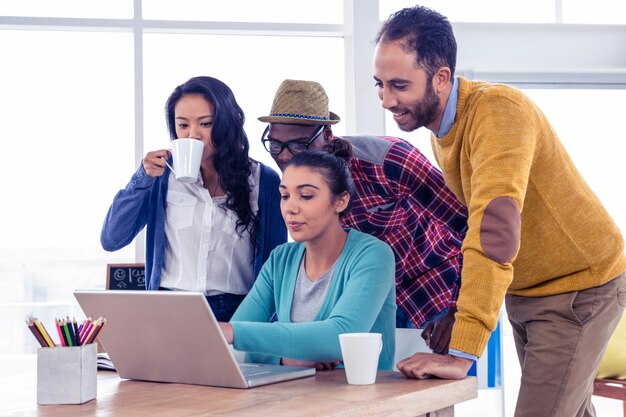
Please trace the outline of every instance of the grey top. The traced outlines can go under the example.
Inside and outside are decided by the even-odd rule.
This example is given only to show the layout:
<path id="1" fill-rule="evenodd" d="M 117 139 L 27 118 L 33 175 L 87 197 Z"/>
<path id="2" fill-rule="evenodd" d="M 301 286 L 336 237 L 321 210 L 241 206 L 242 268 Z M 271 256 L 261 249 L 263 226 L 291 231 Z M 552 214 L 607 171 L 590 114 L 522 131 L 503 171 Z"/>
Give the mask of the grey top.
<path id="1" fill-rule="evenodd" d="M 318 279 L 313 282 L 307 275 L 304 262 L 305 257 L 303 256 L 299 267 L 291 310 L 291 321 L 295 323 L 315 321 L 328 290 L 332 275 L 335 269 L 337 260 L 328 271 Z"/>

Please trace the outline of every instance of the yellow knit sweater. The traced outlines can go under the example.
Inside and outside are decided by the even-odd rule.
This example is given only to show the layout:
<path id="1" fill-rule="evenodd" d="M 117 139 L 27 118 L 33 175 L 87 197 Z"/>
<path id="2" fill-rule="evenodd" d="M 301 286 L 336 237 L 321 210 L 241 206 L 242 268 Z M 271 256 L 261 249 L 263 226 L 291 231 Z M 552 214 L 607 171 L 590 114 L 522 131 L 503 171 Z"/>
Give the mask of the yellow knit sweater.
<path id="1" fill-rule="evenodd" d="M 606 283 L 626 270 L 623 239 L 618 229 L 598 199 L 579 174 L 546 118 L 536 105 L 521 92 L 509 86 L 469 81 L 459 77 L 458 103 L 455 121 L 449 133 L 440 139 L 432 136 L 432 146 L 448 186 L 469 209 L 468 230 L 462 249 L 464 257 L 461 288 L 450 348 L 480 356 L 497 321 L 498 315 L 505 293 L 529 297 L 546 296 L 590 288 Z"/>

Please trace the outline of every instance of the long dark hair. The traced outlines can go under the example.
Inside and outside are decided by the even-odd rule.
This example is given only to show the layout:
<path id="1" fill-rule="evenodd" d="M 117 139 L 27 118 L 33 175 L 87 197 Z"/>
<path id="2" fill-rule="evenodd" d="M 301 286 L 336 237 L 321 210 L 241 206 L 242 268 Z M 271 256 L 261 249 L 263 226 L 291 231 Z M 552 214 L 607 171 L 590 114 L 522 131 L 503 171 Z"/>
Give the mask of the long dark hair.
<path id="1" fill-rule="evenodd" d="M 422 66 L 431 78 L 440 67 L 449 67 L 452 77 L 455 73 L 457 46 L 452 27 L 447 18 L 433 10 L 422 6 L 416 6 L 398 11 L 391 15 L 381 28 L 376 38 L 376 43 L 383 42 L 402 41 L 403 46 L 407 52 L 416 52 L 416 65 Z"/>
<path id="2" fill-rule="evenodd" d="M 219 184 L 226 194 L 227 198 L 223 206 L 232 210 L 237 214 L 236 230 L 240 237 L 246 229 L 250 233 L 251 241 L 254 246 L 259 218 L 253 213 L 250 203 L 251 188 L 248 181 L 251 174 L 251 162 L 249 156 L 249 144 L 247 136 L 243 128 L 245 117 L 241 108 L 238 104 L 231 89 L 221 81 L 215 78 L 206 76 L 192 78 L 180 86 L 176 87 L 168 99 L 165 108 L 167 123 L 171 140 L 176 139 L 175 106 L 182 97 L 189 95 L 199 95 L 212 104 L 214 108 L 213 123 L 211 137 L 215 153 L 213 160 L 215 169 L 218 175 Z"/>
<path id="3" fill-rule="evenodd" d="M 352 147 L 351 143 L 343 139 L 337 138 L 332 140 L 320 150 L 308 151 L 302 152 L 292 157 L 287 164 L 287 166 L 306 167 L 312 168 L 318 171 L 323 177 L 330 189 L 333 199 L 347 192 L 350 197 L 348 205 L 339 215 L 343 216 L 350 212 L 352 205 L 352 201 L 355 195 L 355 186 L 349 170 L 349 162 L 352 155 Z"/>

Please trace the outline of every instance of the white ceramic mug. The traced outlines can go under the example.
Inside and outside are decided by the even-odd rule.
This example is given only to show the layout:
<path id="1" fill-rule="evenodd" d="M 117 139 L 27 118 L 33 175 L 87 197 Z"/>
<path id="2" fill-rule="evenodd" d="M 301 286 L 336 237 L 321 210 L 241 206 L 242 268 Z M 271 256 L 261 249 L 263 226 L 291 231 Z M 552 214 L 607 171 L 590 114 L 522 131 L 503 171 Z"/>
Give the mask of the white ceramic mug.
<path id="1" fill-rule="evenodd" d="M 174 173 L 178 181 L 186 183 L 191 183 L 196 181 L 198 176 L 204 148 L 204 144 L 200 140 L 191 138 L 181 138 L 172 141 L 170 150 L 173 158 L 173 167 L 168 164 L 168 166 Z"/>
<path id="2" fill-rule="evenodd" d="M 345 333 L 339 335 L 340 346 L 341 348 L 344 366 L 348 383 L 354 385 L 366 385 L 375 383 L 377 372 L 380 353 L 383 345 L 381 333 Z"/>

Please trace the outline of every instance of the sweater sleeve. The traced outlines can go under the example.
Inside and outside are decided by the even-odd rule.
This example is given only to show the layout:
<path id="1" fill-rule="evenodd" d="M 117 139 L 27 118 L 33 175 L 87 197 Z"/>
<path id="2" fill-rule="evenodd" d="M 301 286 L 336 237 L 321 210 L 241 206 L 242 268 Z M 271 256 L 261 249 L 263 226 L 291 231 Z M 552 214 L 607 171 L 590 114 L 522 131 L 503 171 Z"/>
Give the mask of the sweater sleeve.
<path id="1" fill-rule="evenodd" d="M 346 258 L 339 274 L 335 273 L 332 280 L 337 280 L 330 288 L 321 311 L 328 307 L 329 313 L 326 317 L 318 321 L 300 323 L 280 322 L 268 323 L 250 319 L 267 318 L 272 305 L 263 307 L 263 301 L 270 302 L 269 289 L 265 279 L 257 280 L 259 287 L 258 294 L 253 288 L 253 298 L 238 310 L 232 321 L 234 332 L 234 345 L 237 350 L 249 351 L 308 361 L 334 361 L 342 359 L 338 337 L 340 333 L 370 331 L 391 291 L 394 287 L 394 258 L 390 248 L 378 240 L 375 244 L 368 244 L 352 256 Z M 279 296 L 284 303 L 284 297 L 291 299 L 284 289 L 293 289 L 293 285 L 284 285 Z M 329 300 L 337 300 L 334 305 L 328 306 Z"/>
<path id="2" fill-rule="evenodd" d="M 127 186 L 116 194 L 106 216 L 102 229 L 100 238 L 103 249 L 110 251 L 116 251 L 128 245 L 143 228 L 147 222 L 147 218 L 150 190 L 155 182 L 155 178 L 147 175 L 141 163 Z"/>
<path id="3" fill-rule="evenodd" d="M 264 322 L 270 322 L 276 311 L 274 299 L 274 285 L 271 268 L 273 257 L 276 256 L 276 252 L 272 252 L 269 259 L 263 266 L 251 290 L 240 305 L 231 319 L 231 324 L 235 321 Z M 279 364 L 281 357 L 276 355 L 253 352 L 246 352 L 246 362 L 259 363 Z M 235 339 L 234 347 L 238 350 L 240 345 Z"/>
<path id="4" fill-rule="evenodd" d="M 462 283 L 457 304 L 456 322 L 453 329 L 450 348 L 477 356 L 481 356 L 491 333 L 497 324 L 498 314 L 507 289 L 513 278 L 513 262 L 519 249 L 521 229 L 521 213 L 527 187 L 530 180 L 530 171 L 537 142 L 533 120 L 522 107 L 508 97 L 492 95 L 478 97 L 465 132 L 466 152 L 469 152 L 469 191 L 466 184 L 465 197 L 469 208 L 468 230 L 462 248 L 464 260 L 462 271 Z"/>

